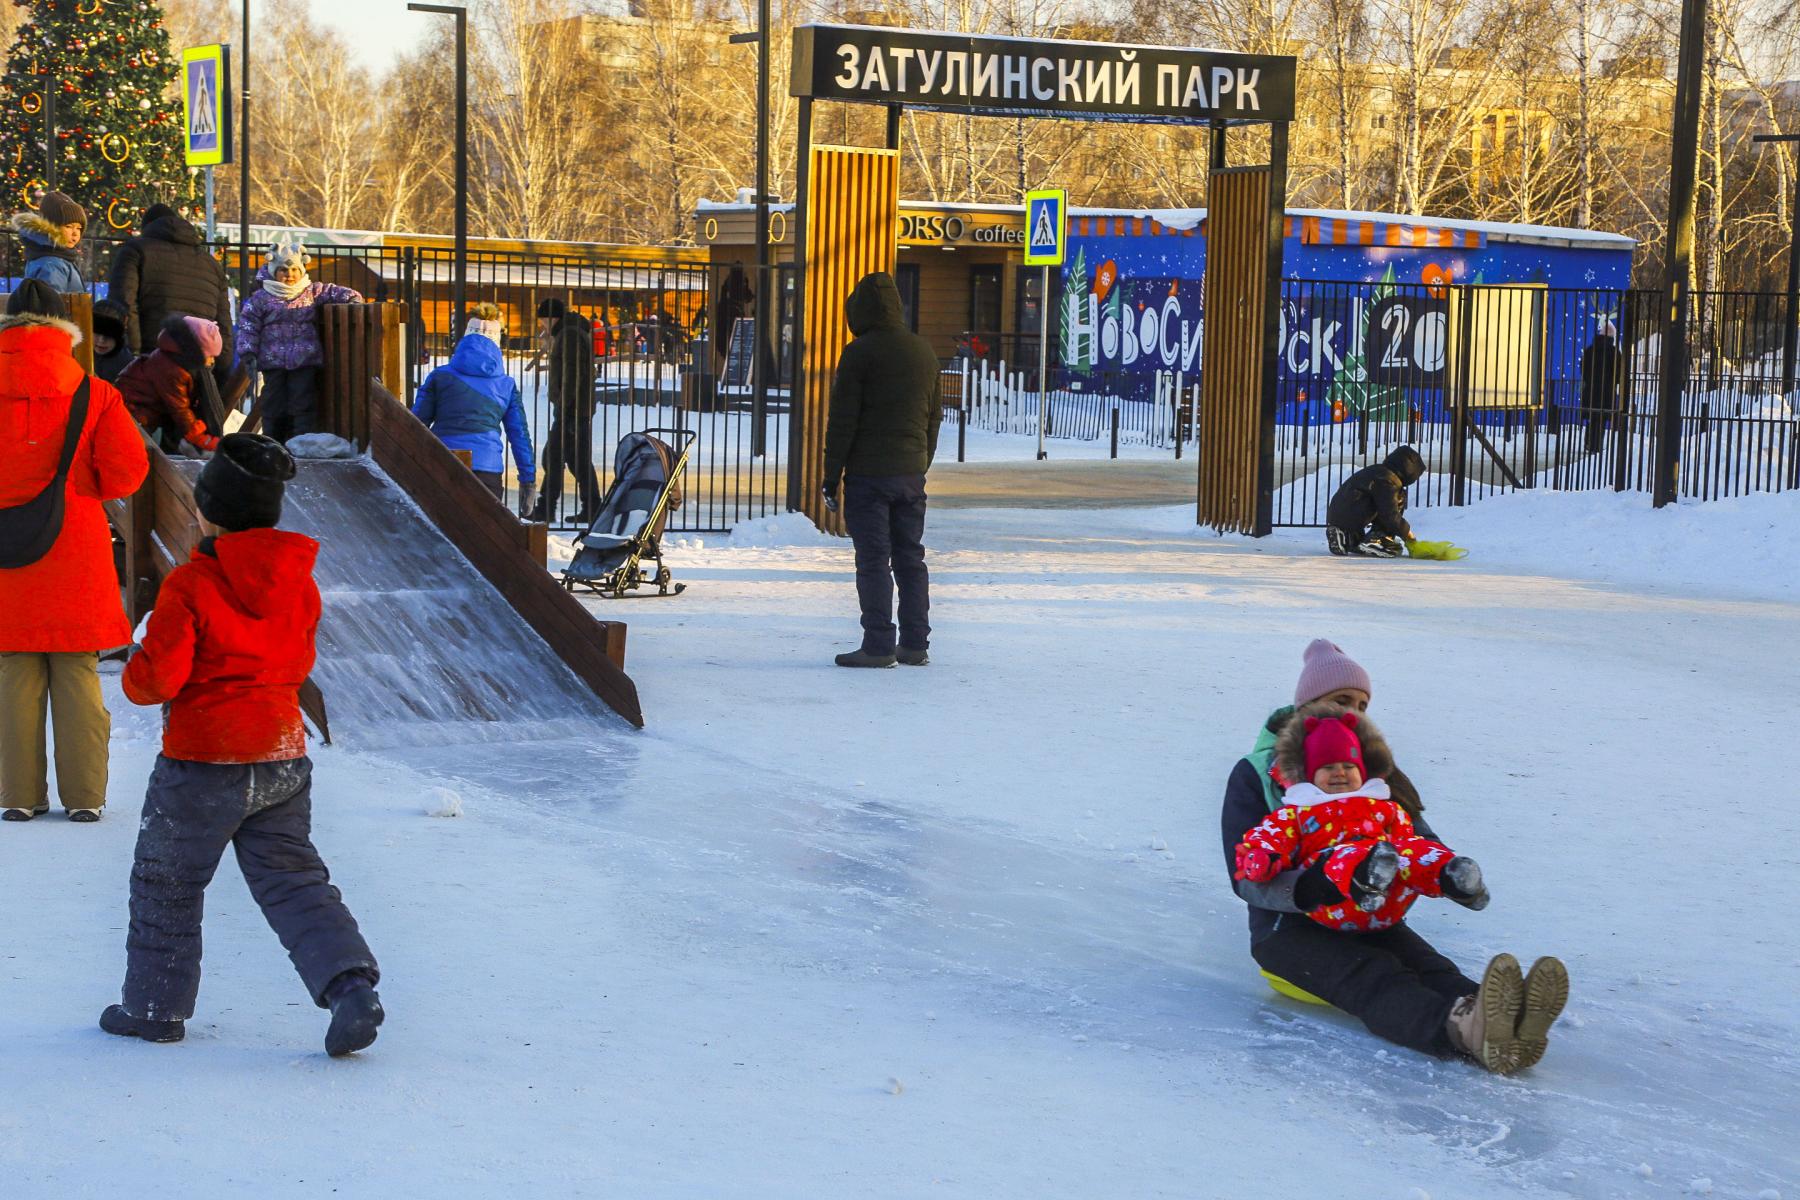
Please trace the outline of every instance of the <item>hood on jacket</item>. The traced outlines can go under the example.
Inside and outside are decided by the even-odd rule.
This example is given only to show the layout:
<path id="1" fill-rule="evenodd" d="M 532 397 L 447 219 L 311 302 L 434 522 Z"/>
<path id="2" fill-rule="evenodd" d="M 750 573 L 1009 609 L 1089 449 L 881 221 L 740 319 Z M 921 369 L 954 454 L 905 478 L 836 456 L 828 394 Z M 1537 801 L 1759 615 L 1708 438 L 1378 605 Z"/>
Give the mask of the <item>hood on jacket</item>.
<path id="1" fill-rule="evenodd" d="M 1410 446 L 1404 446 L 1388 454 L 1384 460 L 1384 466 L 1393 471 L 1401 480 L 1403 484 L 1410 485 L 1422 477 L 1425 472 L 1425 464 L 1418 452 Z"/>
<path id="2" fill-rule="evenodd" d="M 858 336 L 879 329 L 905 329 L 902 299 L 894 278 L 886 272 L 874 272 L 867 275 L 857 283 L 846 303 L 846 321 L 853 335 Z"/>
<path id="3" fill-rule="evenodd" d="M 180 313 L 166 317 L 160 328 L 157 339 L 157 348 L 168 354 L 191 375 L 196 375 L 205 369 L 205 355 L 194 332 Z"/>
<path id="4" fill-rule="evenodd" d="M 69 396 L 79 385 L 85 373 L 72 355 L 72 349 L 81 339 L 81 331 L 69 321 L 36 314 L 0 315 L 0 396 Z"/>
<path id="5" fill-rule="evenodd" d="M 216 560 L 234 601 L 252 616 L 261 619 L 290 606 L 312 573 L 319 549 L 318 543 L 303 535 L 275 529 L 261 528 L 223 534 L 204 542 L 199 549 Z"/>
<path id="6" fill-rule="evenodd" d="M 92 322 L 94 333 L 98 336 L 112 337 L 122 348 L 125 343 L 125 329 L 126 309 L 116 301 L 108 299 L 95 302 L 92 309 Z"/>
<path id="7" fill-rule="evenodd" d="M 1305 768 L 1306 721 L 1310 717 L 1330 718 L 1343 715 L 1347 711 L 1339 706 L 1325 705 L 1316 702 L 1296 709 L 1277 735 L 1274 753 L 1274 766 L 1288 787 L 1311 782 Z M 1391 751 L 1379 730 L 1365 715 L 1360 715 L 1355 731 L 1361 744 L 1366 779 L 1384 779 L 1393 769 L 1394 763 Z"/>
<path id="8" fill-rule="evenodd" d="M 200 246 L 203 239 L 193 225 L 172 211 L 163 211 L 142 226 L 142 237 L 166 241 L 181 245 Z"/>
<path id="9" fill-rule="evenodd" d="M 61 246 L 58 240 L 61 231 L 36 212 L 26 211 L 15 213 L 11 220 L 12 229 L 23 241 L 74 258 L 74 251 L 70 248 Z"/>
<path id="10" fill-rule="evenodd" d="M 504 356 L 498 344 L 492 339 L 483 334 L 467 333 L 459 340 L 449 361 L 450 368 L 458 374 L 473 378 L 494 378 L 505 374 Z"/>

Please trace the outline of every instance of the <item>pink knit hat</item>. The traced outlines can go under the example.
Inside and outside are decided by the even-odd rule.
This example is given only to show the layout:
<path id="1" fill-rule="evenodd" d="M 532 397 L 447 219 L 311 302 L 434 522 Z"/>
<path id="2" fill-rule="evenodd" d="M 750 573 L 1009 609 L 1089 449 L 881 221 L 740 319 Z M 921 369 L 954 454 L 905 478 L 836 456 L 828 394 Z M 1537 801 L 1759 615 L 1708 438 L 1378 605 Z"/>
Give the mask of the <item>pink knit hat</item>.
<path id="1" fill-rule="evenodd" d="M 219 327 L 215 322 L 192 316 L 183 316 L 183 321 L 195 338 L 204 357 L 216 357 L 222 352 L 222 338 Z"/>
<path id="2" fill-rule="evenodd" d="M 1294 700 L 1296 705 L 1307 703 L 1346 688 L 1356 689 L 1372 696 L 1372 686 L 1368 673 L 1335 644 L 1325 639 L 1314 639 L 1303 652 L 1304 665 L 1295 689 Z"/>

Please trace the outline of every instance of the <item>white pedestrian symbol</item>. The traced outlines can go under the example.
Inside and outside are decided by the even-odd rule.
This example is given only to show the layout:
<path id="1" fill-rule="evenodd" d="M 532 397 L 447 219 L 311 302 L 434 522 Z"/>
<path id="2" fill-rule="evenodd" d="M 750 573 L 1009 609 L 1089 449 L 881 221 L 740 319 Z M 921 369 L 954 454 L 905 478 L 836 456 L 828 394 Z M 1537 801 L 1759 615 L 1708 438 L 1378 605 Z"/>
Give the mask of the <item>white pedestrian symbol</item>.
<path id="1" fill-rule="evenodd" d="M 1055 205 L 1048 203 L 1041 203 L 1037 209 L 1037 218 L 1032 236 L 1033 250 L 1053 250 L 1057 242 L 1057 236 L 1052 215 Z"/>
<path id="2" fill-rule="evenodd" d="M 195 70 L 194 75 L 195 82 L 190 107 L 191 120 L 190 135 L 197 138 L 213 135 L 216 131 L 208 75 L 205 70 Z"/>

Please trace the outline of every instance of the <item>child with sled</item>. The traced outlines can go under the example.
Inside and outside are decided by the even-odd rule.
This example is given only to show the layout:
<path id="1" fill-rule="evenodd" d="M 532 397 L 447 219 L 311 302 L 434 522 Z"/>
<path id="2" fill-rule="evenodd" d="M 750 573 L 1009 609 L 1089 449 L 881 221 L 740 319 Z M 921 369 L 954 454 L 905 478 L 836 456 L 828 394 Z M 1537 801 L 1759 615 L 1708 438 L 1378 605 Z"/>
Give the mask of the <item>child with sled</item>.
<path id="1" fill-rule="evenodd" d="M 384 1016 L 376 991 L 379 967 L 310 838 L 311 773 L 297 692 L 312 668 L 321 601 L 311 573 L 319 545 L 304 536 L 277 530 L 286 482 L 297 468 L 283 446 L 261 435 L 233 434 L 223 438 L 194 486 L 205 537 L 190 560 L 167 577 L 144 636 L 121 681 L 127 697 L 139 705 L 165 704 L 164 742 L 146 794 L 131 877 L 127 969 L 120 1002 L 105 1009 L 99 1024 L 108 1033 L 159 1042 L 181 1041 L 200 982 L 202 897 L 226 848 L 233 848 L 247 884 L 317 1005 L 332 1012 L 325 1049 L 336 1057 L 371 1045 Z"/>

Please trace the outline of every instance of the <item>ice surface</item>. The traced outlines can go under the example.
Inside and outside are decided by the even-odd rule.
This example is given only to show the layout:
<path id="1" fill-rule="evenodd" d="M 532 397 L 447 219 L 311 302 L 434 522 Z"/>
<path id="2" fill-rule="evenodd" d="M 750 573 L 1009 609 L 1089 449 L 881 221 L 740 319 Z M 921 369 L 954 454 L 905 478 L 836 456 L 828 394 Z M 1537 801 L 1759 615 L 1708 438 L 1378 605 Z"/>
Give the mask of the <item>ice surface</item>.
<path id="1" fill-rule="evenodd" d="M 318 843 L 382 962 L 389 1023 L 368 1055 L 338 1063 L 321 1054 L 323 1024 L 226 861 L 208 899 L 206 979 L 187 1043 L 163 1048 L 109 1039 L 92 1026 L 120 979 L 128 863 L 155 717 L 119 702 L 108 819 L 93 827 L 41 820 L 0 832 L 0 876 L 28 905 L 6 931 L 0 985 L 14 1018 L 0 1045 L 0 1079 L 22 1135 L 0 1141 L 0 1192 L 10 1196 L 735 1197 L 1439 1197 L 1676 1197 L 1706 1178 L 1719 1196 L 1791 1195 L 1799 1170 L 1798 953 L 1771 885 L 1800 869 L 1800 820 L 1762 750 L 1790 736 L 1800 570 L 1766 530 L 1795 528 L 1786 499 L 1653 512 L 1641 497 L 1511 497 L 1431 517 L 1475 554 L 1460 564 L 1332 560 L 1312 531 L 1253 542 L 1194 531 L 1191 509 L 932 513 L 933 666 L 880 672 L 837 672 L 828 658 L 856 640 L 850 547 L 840 542 L 672 547 L 682 598 L 631 607 L 633 666 L 654 718 L 644 733 L 596 723 L 578 737 L 320 752 L 314 805 Z M 1449 844 L 1482 860 L 1495 901 L 1484 913 L 1421 900 L 1413 922 L 1468 970 L 1500 950 L 1568 961 L 1574 995 L 1541 1066 L 1512 1080 L 1385 1046 L 1344 1015 L 1277 999 L 1255 974 L 1216 834 L 1223 779 L 1268 709 L 1287 698 L 1307 638 L 1334 637 L 1374 672 L 1374 711 Z M 452 788 L 467 804 L 462 820 L 422 820 L 430 788 Z M 1719 883 L 1687 898 L 1654 885 L 1678 867 Z"/>

